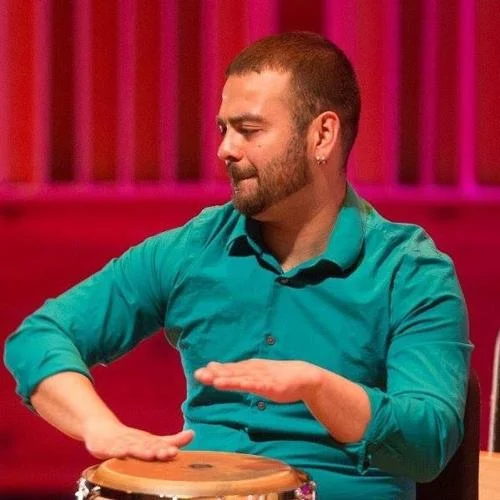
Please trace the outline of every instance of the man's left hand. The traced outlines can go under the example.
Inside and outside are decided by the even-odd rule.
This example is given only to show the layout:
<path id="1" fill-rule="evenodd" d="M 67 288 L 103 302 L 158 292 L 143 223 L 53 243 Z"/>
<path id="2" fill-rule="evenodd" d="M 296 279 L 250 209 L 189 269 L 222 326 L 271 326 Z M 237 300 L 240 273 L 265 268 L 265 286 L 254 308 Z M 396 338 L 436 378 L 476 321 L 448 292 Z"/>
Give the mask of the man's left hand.
<path id="1" fill-rule="evenodd" d="M 305 400 L 311 395 L 311 391 L 316 391 L 321 383 L 321 368 L 303 361 L 283 361 L 256 359 L 251 359 L 234 363 L 224 363 L 212 362 L 195 372 L 195 378 L 200 382 L 206 385 L 211 385 L 217 389 L 246 392 L 252 393 L 278 403 L 291 403 Z"/>

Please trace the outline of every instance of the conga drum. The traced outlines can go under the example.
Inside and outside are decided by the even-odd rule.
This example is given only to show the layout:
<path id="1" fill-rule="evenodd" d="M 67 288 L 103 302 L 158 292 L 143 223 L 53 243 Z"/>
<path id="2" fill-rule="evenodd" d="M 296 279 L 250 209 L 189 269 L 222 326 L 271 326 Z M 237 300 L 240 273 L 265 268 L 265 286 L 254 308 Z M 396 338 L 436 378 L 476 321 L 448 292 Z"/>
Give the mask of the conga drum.
<path id="1" fill-rule="evenodd" d="M 247 454 L 216 452 L 180 451 L 173 460 L 162 462 L 149 462 L 131 458 L 106 460 L 101 464 L 86 469 L 78 482 L 78 489 L 75 495 L 78 500 L 152 500 L 156 499 L 171 500 L 189 499 L 220 500 L 314 500 L 316 497 L 314 484 L 305 473 L 299 471 L 280 461 Z"/>

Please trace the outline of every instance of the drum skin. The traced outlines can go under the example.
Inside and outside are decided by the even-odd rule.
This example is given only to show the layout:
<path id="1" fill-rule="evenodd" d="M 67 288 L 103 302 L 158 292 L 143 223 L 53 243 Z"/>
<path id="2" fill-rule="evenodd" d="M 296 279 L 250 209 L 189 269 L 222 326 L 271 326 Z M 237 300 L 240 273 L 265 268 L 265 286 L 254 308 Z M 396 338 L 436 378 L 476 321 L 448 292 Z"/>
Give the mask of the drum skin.
<path id="1" fill-rule="evenodd" d="M 315 499 L 314 486 L 306 474 L 276 460 L 247 454 L 216 452 L 181 451 L 171 461 L 144 461 L 132 458 L 106 460 L 101 464 L 86 469 L 82 474 L 76 495 L 77 499 L 135 500 L 172 499 L 215 499 L 233 500 L 241 499 L 254 500 Z"/>

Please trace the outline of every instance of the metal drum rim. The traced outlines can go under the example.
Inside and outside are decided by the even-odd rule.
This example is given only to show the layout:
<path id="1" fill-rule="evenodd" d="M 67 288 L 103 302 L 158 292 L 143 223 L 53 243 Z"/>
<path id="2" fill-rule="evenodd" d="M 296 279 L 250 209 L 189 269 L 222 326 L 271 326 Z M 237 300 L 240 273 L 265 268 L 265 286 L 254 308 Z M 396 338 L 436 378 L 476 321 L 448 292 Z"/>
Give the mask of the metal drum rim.
<path id="1" fill-rule="evenodd" d="M 226 495 L 214 497 L 176 495 L 172 496 L 160 494 L 155 494 L 139 493 L 114 489 L 100 485 L 89 480 L 82 476 L 78 482 L 78 489 L 75 495 L 78 500 L 92 500 L 98 498 L 113 500 L 313 500 L 316 498 L 315 493 L 316 484 L 312 481 L 307 481 L 297 489 L 280 492 L 254 493 L 250 493 L 243 495 Z M 311 490 L 313 494 L 305 493 L 300 489 L 305 486 Z M 85 470 L 84 473 L 91 469 L 96 467 L 96 465 Z"/>

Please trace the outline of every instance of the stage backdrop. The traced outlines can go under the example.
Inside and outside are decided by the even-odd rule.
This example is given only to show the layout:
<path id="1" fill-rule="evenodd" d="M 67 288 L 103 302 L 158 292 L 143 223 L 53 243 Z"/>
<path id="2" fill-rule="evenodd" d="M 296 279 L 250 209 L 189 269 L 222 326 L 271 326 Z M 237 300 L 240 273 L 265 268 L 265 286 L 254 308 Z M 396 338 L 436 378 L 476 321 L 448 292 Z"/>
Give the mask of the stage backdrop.
<path id="1" fill-rule="evenodd" d="M 71 0 L 0 0 L 0 337 L 5 338 L 29 312 L 148 235 L 184 222 L 203 206 L 226 201 L 228 193 L 223 165 L 215 158 L 218 136 L 215 121 L 226 64 L 247 43 L 267 34 L 296 29 L 322 32 L 342 47 L 356 66 L 362 90 L 363 107 L 360 135 L 349 165 L 349 175 L 356 188 L 392 219 L 424 224 L 441 248 L 454 258 L 469 306 L 472 338 L 476 346 L 473 361 L 482 385 L 482 446 L 486 448 L 494 339 L 500 326 L 500 119 L 500 61 L 497 43 L 500 24 L 498 0 Z M 15 499 L 14 492 L 46 494 L 54 500 L 56 491 L 70 491 L 76 474 L 93 460 L 75 443 L 49 428 L 16 401 L 12 379 L 0 367 L 0 498 Z M 174 432 L 181 424 L 179 406 L 185 388 L 176 355 L 159 334 L 112 367 L 95 371 L 97 387 L 126 422 L 160 432 Z"/>
<path id="2" fill-rule="evenodd" d="M 48 184 L 134 186 L 158 182 L 172 186 L 185 181 L 213 184 L 224 178 L 222 167 L 216 160 L 217 131 L 215 121 L 226 64 L 246 43 L 273 32 L 296 29 L 316 30 L 338 43 L 354 61 L 362 88 L 363 112 L 359 141 L 351 164 L 351 176 L 358 184 L 390 187 L 451 188 L 467 196 L 485 186 L 500 185 L 500 142 L 498 138 L 500 107 L 500 61 L 496 42 L 500 25 L 500 11 L 497 0 L 407 0 L 283 0 L 0 0 L 0 180 L 4 189 Z"/>

